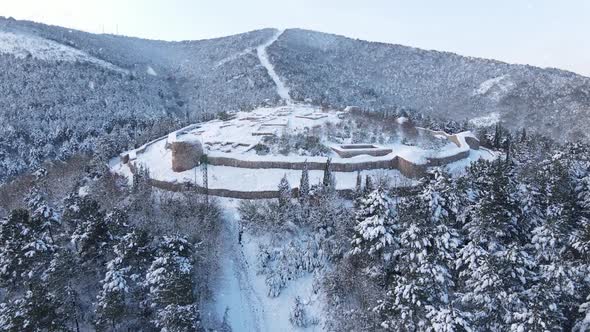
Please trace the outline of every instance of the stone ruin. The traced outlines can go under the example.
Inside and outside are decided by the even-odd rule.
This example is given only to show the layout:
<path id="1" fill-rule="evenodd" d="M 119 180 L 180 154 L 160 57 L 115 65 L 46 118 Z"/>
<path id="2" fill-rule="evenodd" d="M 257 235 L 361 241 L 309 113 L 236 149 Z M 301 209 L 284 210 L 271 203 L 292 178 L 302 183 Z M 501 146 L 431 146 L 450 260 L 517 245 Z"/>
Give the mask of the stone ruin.
<path id="1" fill-rule="evenodd" d="M 192 169 L 200 164 L 203 154 L 203 147 L 201 141 L 194 139 L 196 140 L 184 140 L 172 142 L 170 144 L 170 149 L 172 152 L 172 170 L 175 172 L 181 172 Z"/>

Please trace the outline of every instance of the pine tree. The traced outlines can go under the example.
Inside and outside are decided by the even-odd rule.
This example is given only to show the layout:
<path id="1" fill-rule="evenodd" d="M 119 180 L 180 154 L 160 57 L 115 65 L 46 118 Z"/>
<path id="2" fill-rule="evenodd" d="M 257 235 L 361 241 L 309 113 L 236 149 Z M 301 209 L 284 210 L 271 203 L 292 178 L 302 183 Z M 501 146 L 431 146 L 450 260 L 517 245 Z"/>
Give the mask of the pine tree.
<path id="1" fill-rule="evenodd" d="M 324 167 L 324 170 L 322 184 L 325 188 L 330 188 L 334 187 L 335 184 L 333 180 L 334 180 L 331 172 L 331 158 L 328 158 Z"/>
<path id="2" fill-rule="evenodd" d="M 501 148 L 502 146 L 501 144 L 503 140 L 502 134 L 503 134 L 502 128 L 500 124 L 498 122 L 495 127 L 494 141 L 493 143 L 495 148 Z"/>
<path id="3" fill-rule="evenodd" d="M 477 199 L 474 205 L 468 207 L 464 217 L 466 222 L 463 228 L 467 244 L 461 248 L 457 265 L 460 269 L 460 281 L 463 286 L 462 301 L 472 313 L 470 324 L 486 330 L 498 331 L 511 322 L 514 314 L 522 311 L 523 304 L 520 300 L 520 296 L 533 276 L 534 261 L 525 248 L 526 237 L 519 225 L 520 218 L 516 195 L 516 186 L 511 175 L 511 166 L 498 160 L 480 169 L 483 173 L 477 178 Z"/>
<path id="4" fill-rule="evenodd" d="M 360 171 L 357 171 L 357 173 L 355 187 L 353 195 L 355 200 L 361 197 L 363 193 L 362 182 L 362 177 Z"/>
<path id="5" fill-rule="evenodd" d="M 305 306 L 300 297 L 296 296 L 294 301 L 295 301 L 294 305 L 290 313 L 289 320 L 294 327 L 299 328 L 307 328 L 318 323 L 317 319 L 311 317 L 310 318 L 305 309 Z"/>
<path id="6" fill-rule="evenodd" d="M 4 303 L 0 304 L 0 330 L 13 332 L 28 331 L 62 331 L 66 330 L 65 320 L 58 310 L 61 305 L 54 296 L 52 291 L 43 286 L 41 283 L 29 283 L 28 288 L 23 295 L 13 299 L 8 303 Z"/>
<path id="7" fill-rule="evenodd" d="M 51 240 L 45 224 L 37 218 L 33 219 L 30 216 L 28 211 L 23 209 L 12 210 L 7 219 L 0 220 L 0 279 L 4 285 L 9 285 L 23 279 L 31 279 L 40 276 L 45 268 L 46 264 L 55 248 Z"/>
<path id="8" fill-rule="evenodd" d="M 300 202 L 305 202 L 308 200 L 309 196 L 310 187 L 309 180 L 309 174 L 307 160 L 304 164 L 304 167 L 302 171 L 299 188 L 299 198 Z"/>
<path id="9" fill-rule="evenodd" d="M 101 283 L 101 290 L 97 297 L 95 325 L 101 330 L 116 329 L 118 324 L 126 320 L 128 314 L 133 315 L 132 309 L 129 305 L 130 300 L 144 301 L 145 297 L 145 290 L 139 282 L 139 275 L 143 273 L 148 269 L 152 254 L 150 243 L 152 239 L 147 232 L 140 230 L 133 230 L 120 238 L 113 248 L 114 258 L 107 262 L 105 275 Z M 116 210 L 108 215 L 107 219 L 116 220 L 123 223 L 127 222 L 127 216 L 123 211 Z"/>
<path id="10" fill-rule="evenodd" d="M 152 308 L 156 310 L 156 317 L 153 322 L 158 327 L 172 331 L 181 331 L 186 330 L 193 331 L 193 324 L 198 322 L 198 314 L 193 293 L 193 284 L 192 279 L 193 261 L 192 257 L 193 247 L 185 238 L 175 236 L 173 237 L 164 237 L 160 245 L 156 256 L 146 274 L 146 285 L 149 289 L 149 298 Z"/>
<path id="11" fill-rule="evenodd" d="M 558 331 L 563 330 L 565 319 L 562 312 L 558 307 L 559 299 L 555 297 L 555 292 L 550 289 L 550 285 L 545 285 L 540 283 L 531 286 L 522 292 L 520 297 L 523 304 L 517 311 L 513 313 L 510 326 L 511 331 Z"/>
<path id="12" fill-rule="evenodd" d="M 140 165 L 133 175 L 132 197 L 132 205 L 131 203 L 132 210 L 139 211 L 143 212 L 147 217 L 152 217 L 148 213 L 152 210 L 145 207 L 151 202 L 152 196 L 152 187 L 150 182 L 150 178 L 149 169 L 144 167 L 143 165 Z"/>
<path id="13" fill-rule="evenodd" d="M 100 259 L 105 257 L 105 251 L 108 250 L 108 243 L 114 239 L 104 212 L 100 208 L 98 202 L 88 197 L 84 197 L 79 200 L 78 204 L 70 208 L 70 212 L 66 219 L 74 226 L 74 230 L 72 234 L 72 241 L 75 245 L 80 255 L 86 260 Z"/>
<path id="14" fill-rule="evenodd" d="M 291 203 L 292 194 L 290 185 L 285 174 L 281 180 L 278 186 L 278 199 L 279 207 L 284 208 L 288 207 Z"/>
<path id="15" fill-rule="evenodd" d="M 224 313 L 224 314 L 220 329 L 218 330 L 221 332 L 232 332 L 232 330 L 231 326 L 229 322 L 229 307 L 227 307 Z"/>
<path id="16" fill-rule="evenodd" d="M 157 312 L 155 323 L 156 327 L 161 329 L 161 331 L 174 332 L 197 332 L 204 331 L 202 327 L 201 328 L 200 315 L 197 306 L 194 304 L 184 305 L 170 304 Z"/>
<path id="17" fill-rule="evenodd" d="M 72 286 L 72 282 L 79 273 L 79 264 L 76 259 L 78 258 L 70 249 L 62 247 L 55 251 L 47 268 L 42 275 L 41 280 L 53 293 L 55 297 L 55 301 L 62 304 L 60 308 L 60 314 L 65 322 L 69 322 L 71 326 L 79 326 L 78 305 L 79 301 L 77 293 Z"/>
<path id="18" fill-rule="evenodd" d="M 532 231 L 532 243 L 535 247 L 537 264 L 539 269 L 539 283 L 553 286 L 547 290 L 555 293 L 549 296 L 559 299 L 557 308 L 565 318 L 570 317 L 578 310 L 578 306 L 582 301 L 587 288 L 582 280 L 587 276 L 587 265 L 580 265 L 576 258 L 584 256 L 583 234 L 585 222 L 584 210 L 576 199 L 576 185 L 571 176 L 569 168 L 561 160 L 562 155 L 560 152 L 557 157 L 541 166 L 543 174 L 541 181 L 544 200 L 541 204 L 544 215 L 544 221 Z"/>
<path id="19" fill-rule="evenodd" d="M 386 194 L 383 189 L 380 188 L 368 194 L 361 199 L 355 213 L 356 224 L 353 231 L 355 231 L 352 242 L 351 254 L 358 254 L 363 253 L 371 255 L 381 255 L 386 248 L 394 245 L 395 241 L 394 235 L 396 227 L 397 214 L 390 199 Z"/>
<path id="20" fill-rule="evenodd" d="M 129 269 L 120 267 L 121 262 L 119 258 L 115 258 L 107 263 L 107 270 L 104 278 L 101 282 L 102 288 L 97 298 L 96 311 L 96 324 L 98 328 L 103 329 L 110 327 L 115 330 L 117 325 L 122 319 L 126 312 L 126 307 L 125 298 L 128 291 L 127 278 L 126 274 Z"/>
<path id="21" fill-rule="evenodd" d="M 150 173 L 148 168 L 142 165 L 139 165 L 133 175 L 133 192 L 136 193 L 148 192 L 151 191 L 151 186 L 149 182 L 150 177 Z"/>
<path id="22" fill-rule="evenodd" d="M 434 169 L 429 182 L 423 185 L 422 191 L 417 197 L 404 200 L 400 208 L 399 246 L 394 253 L 395 260 L 392 287 L 385 302 L 377 308 L 387 317 L 381 325 L 401 331 L 451 331 L 469 328 L 465 313 L 459 310 L 455 296 L 454 266 L 460 240 L 459 232 L 453 228 L 456 224 L 457 200 L 451 187 L 447 176 L 438 169 Z"/>
<path id="23" fill-rule="evenodd" d="M 373 192 L 375 189 L 372 181 L 372 177 L 370 175 L 366 175 L 365 180 L 364 192 L 365 194 Z"/>
<path id="24" fill-rule="evenodd" d="M 306 327 L 306 320 L 304 308 L 300 298 L 299 297 L 295 297 L 295 302 L 294 306 L 291 311 L 290 315 L 289 320 L 293 326 L 297 327 L 302 328 Z"/>

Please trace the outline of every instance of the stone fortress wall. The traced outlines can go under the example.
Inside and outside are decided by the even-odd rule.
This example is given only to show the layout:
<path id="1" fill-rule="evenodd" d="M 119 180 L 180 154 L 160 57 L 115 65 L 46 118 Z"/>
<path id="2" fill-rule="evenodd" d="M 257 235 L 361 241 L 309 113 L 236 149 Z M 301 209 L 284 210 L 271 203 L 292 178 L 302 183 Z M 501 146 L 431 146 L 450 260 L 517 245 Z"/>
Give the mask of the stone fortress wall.
<path id="1" fill-rule="evenodd" d="M 442 166 L 467 158 L 472 150 L 479 150 L 479 141 L 474 136 L 462 136 L 463 140 L 455 134 L 451 135 L 441 131 L 434 131 L 423 128 L 415 128 L 419 131 L 433 135 L 442 135 L 462 149 L 456 153 L 448 156 L 427 158 L 426 163 L 415 163 L 396 155 L 390 159 L 359 162 L 344 162 L 332 161 L 331 170 L 335 172 L 353 172 L 380 169 L 395 169 L 408 178 L 418 179 L 424 176 L 429 167 Z M 325 162 L 280 161 L 262 160 L 245 160 L 231 157 L 213 156 L 207 156 L 208 165 L 233 167 L 251 169 L 270 169 L 303 170 L 306 165 L 309 170 L 324 170 Z M 207 192 L 209 195 L 242 199 L 268 199 L 278 197 L 278 191 L 240 191 L 215 188 L 206 190 L 202 187 L 193 185 L 189 188 L 203 194 Z M 150 179 L 150 183 L 155 187 L 172 191 L 182 191 L 188 188 L 185 184 L 169 182 L 154 179 Z M 352 191 L 348 189 L 338 191 L 344 195 L 349 195 Z M 133 174 L 136 170 L 132 162 L 128 162 L 130 168 Z M 121 160 L 130 160 L 129 156 L 123 155 Z M 142 147 L 142 151 L 148 146 L 151 142 Z M 294 188 L 294 193 L 296 196 L 298 188 Z M 191 162 L 196 166 L 196 160 Z"/>

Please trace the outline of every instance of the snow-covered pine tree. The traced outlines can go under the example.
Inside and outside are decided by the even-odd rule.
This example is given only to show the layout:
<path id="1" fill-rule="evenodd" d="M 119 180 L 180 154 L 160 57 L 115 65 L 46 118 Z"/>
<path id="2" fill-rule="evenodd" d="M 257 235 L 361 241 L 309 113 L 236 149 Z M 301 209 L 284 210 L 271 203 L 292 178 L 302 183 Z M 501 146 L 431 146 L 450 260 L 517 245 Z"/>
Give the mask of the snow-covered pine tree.
<path id="1" fill-rule="evenodd" d="M 494 147 L 496 148 L 500 148 L 502 147 L 503 137 L 503 131 L 501 126 L 498 122 L 495 127 L 494 142 Z"/>
<path id="2" fill-rule="evenodd" d="M 77 200 L 76 205 L 70 207 L 68 212 L 64 217 L 74 228 L 71 238 L 81 256 L 85 260 L 91 260 L 94 258 L 104 258 L 105 251 L 108 250 L 108 243 L 114 238 L 109 228 L 109 224 L 105 219 L 105 213 L 101 210 L 97 201 L 88 197 L 85 197 Z"/>
<path id="3" fill-rule="evenodd" d="M 462 286 L 462 303 L 471 314 L 470 325 L 490 331 L 500 331 L 512 321 L 515 314 L 522 311 L 523 304 L 519 298 L 533 276 L 534 261 L 527 251 L 523 241 L 526 237 L 518 223 L 522 219 L 519 213 L 515 182 L 511 173 L 513 167 L 502 160 L 497 160 L 492 163 L 485 163 L 480 167 L 471 169 L 482 171 L 481 175 L 472 172 L 471 176 L 475 176 L 476 200 L 474 204 L 468 207 L 464 216 L 465 224 L 463 228 L 466 243 L 460 250 L 457 265 L 460 270 L 459 279 Z"/>
<path id="4" fill-rule="evenodd" d="M 0 220 L 0 280 L 2 284 L 8 285 L 18 281 L 21 282 L 25 279 L 32 279 L 40 276 L 43 272 L 50 257 L 55 248 L 44 223 L 37 219 L 32 219 L 27 210 L 21 209 L 16 209 L 9 214 L 8 218 Z"/>
<path id="5" fill-rule="evenodd" d="M 147 272 L 145 284 L 149 289 L 149 299 L 152 307 L 156 312 L 156 317 L 153 322 L 157 327 L 171 331 L 194 331 L 193 324 L 198 324 L 198 312 L 193 291 L 193 283 L 192 279 L 193 261 L 192 255 L 193 247 L 185 238 L 177 236 L 170 237 L 166 236 L 162 240 L 155 258 Z"/>
<path id="6" fill-rule="evenodd" d="M 366 175 L 365 178 L 365 185 L 363 191 L 366 194 L 371 192 L 375 190 L 373 183 L 372 178 L 370 175 Z"/>
<path id="7" fill-rule="evenodd" d="M 294 300 L 294 305 L 290 313 L 289 320 L 294 327 L 299 328 L 307 328 L 312 325 L 316 325 L 318 323 L 316 318 L 309 317 L 305 309 L 305 306 L 300 297 L 296 296 Z"/>
<path id="8" fill-rule="evenodd" d="M 150 182 L 150 178 L 149 169 L 140 164 L 134 173 L 133 177 L 132 196 L 131 194 L 132 202 L 132 210 L 140 211 L 145 214 L 151 210 L 145 207 L 151 201 L 152 197 L 152 187 Z"/>
<path id="9" fill-rule="evenodd" d="M 308 201 L 310 188 L 309 177 L 308 163 L 305 161 L 301 176 L 299 188 L 299 202 L 304 203 Z"/>
<path id="10" fill-rule="evenodd" d="M 107 269 L 104 278 L 101 282 L 102 289 L 97 297 L 96 310 L 96 319 L 95 323 L 98 328 L 106 330 L 110 328 L 116 330 L 117 326 L 122 320 L 126 313 L 126 305 L 125 301 L 126 293 L 128 293 L 127 276 L 128 269 L 120 266 L 122 262 L 120 258 L 117 257 L 107 263 Z"/>
<path id="11" fill-rule="evenodd" d="M 520 295 L 523 305 L 512 314 L 510 326 L 510 330 L 514 332 L 527 331 L 559 331 L 563 330 L 564 324 L 564 318 L 563 314 L 558 306 L 559 299 L 555 297 L 556 293 L 551 289 L 551 285 L 547 285 L 542 283 L 537 283 L 524 290 Z"/>
<path id="12" fill-rule="evenodd" d="M 455 289 L 454 266 L 460 240 L 459 232 L 454 228 L 456 225 L 457 199 L 448 177 L 439 169 L 434 169 L 428 182 L 422 185 L 421 193 L 417 196 L 403 200 L 399 208 L 400 212 L 399 243 L 394 253 L 395 260 L 392 285 L 386 300 L 377 309 L 386 317 L 381 326 L 400 331 L 451 331 L 469 329 L 465 314 L 460 308 L 455 297 Z"/>
<path id="13" fill-rule="evenodd" d="M 223 320 L 222 319 L 221 325 L 219 329 L 219 332 L 232 332 L 232 330 L 231 326 L 229 322 L 229 307 L 227 307 L 224 313 Z"/>
<path id="14" fill-rule="evenodd" d="M 392 247 L 395 243 L 395 234 L 397 227 L 397 213 L 390 199 L 382 188 L 378 188 L 361 198 L 355 213 L 356 224 L 354 230 L 351 253 L 356 254 L 364 253 L 372 256 L 381 255 L 387 247 Z"/>
<path id="15" fill-rule="evenodd" d="M 355 187 L 353 195 L 353 197 L 355 200 L 359 198 L 363 195 L 362 180 L 362 176 L 360 171 L 357 172 Z"/>
<path id="16" fill-rule="evenodd" d="M 78 315 L 79 307 L 78 295 L 72 284 L 72 282 L 80 272 L 77 260 L 78 256 L 68 248 L 60 247 L 53 254 L 48 266 L 41 277 L 41 281 L 47 288 L 52 290 L 56 302 L 62 304 L 60 308 L 60 314 L 64 320 L 71 326 L 79 326 L 79 319 Z"/>
<path id="17" fill-rule="evenodd" d="M 150 264 L 153 255 L 153 251 L 151 245 L 153 238 L 148 232 L 142 229 L 132 229 L 131 231 L 121 237 L 118 243 L 114 247 L 114 252 L 124 266 L 130 268 L 130 272 L 132 276 L 146 269 Z M 135 279 L 138 277 L 134 277 L 131 279 Z"/>
<path id="18" fill-rule="evenodd" d="M 148 168 L 143 165 L 139 165 L 133 175 L 133 193 L 139 193 L 151 190 L 151 186 L 149 182 L 150 177 L 150 173 Z"/>
<path id="19" fill-rule="evenodd" d="M 552 285 L 547 291 L 556 292 L 550 296 L 559 299 L 556 309 L 561 313 L 563 322 L 571 328 L 571 322 L 567 319 L 574 315 L 588 290 L 587 284 L 583 281 L 587 274 L 587 264 L 580 264 L 579 258 L 583 257 L 584 246 L 583 242 L 586 220 L 584 210 L 579 204 L 576 193 L 576 185 L 569 168 L 569 166 L 563 162 L 569 160 L 560 151 L 550 160 L 541 165 L 542 176 L 538 179 L 541 183 L 544 200 L 541 204 L 544 215 L 544 221 L 532 230 L 532 243 L 535 249 L 539 273 L 539 284 Z"/>
<path id="20" fill-rule="evenodd" d="M 200 314 L 196 304 L 182 305 L 174 304 L 170 304 L 157 312 L 155 322 L 156 327 L 161 329 L 161 331 L 172 332 L 199 332 L 204 331 L 200 321 Z"/>
<path id="21" fill-rule="evenodd" d="M 67 330 L 64 317 L 59 309 L 62 304 L 57 300 L 53 294 L 53 290 L 48 289 L 40 283 L 29 283 L 27 289 L 22 296 L 18 296 L 7 303 L 0 304 L 0 330 L 9 332 L 32 331 L 63 331 Z"/>
<path id="22" fill-rule="evenodd" d="M 286 174 L 282 177 L 282 178 L 278 186 L 278 199 L 279 207 L 282 208 L 287 208 L 291 203 L 292 194 L 291 191 L 291 187 L 287 179 Z"/>
<path id="23" fill-rule="evenodd" d="M 328 158 L 324 167 L 324 171 L 323 175 L 322 184 L 325 188 L 331 188 L 335 185 L 334 180 L 331 169 L 331 158 Z"/>

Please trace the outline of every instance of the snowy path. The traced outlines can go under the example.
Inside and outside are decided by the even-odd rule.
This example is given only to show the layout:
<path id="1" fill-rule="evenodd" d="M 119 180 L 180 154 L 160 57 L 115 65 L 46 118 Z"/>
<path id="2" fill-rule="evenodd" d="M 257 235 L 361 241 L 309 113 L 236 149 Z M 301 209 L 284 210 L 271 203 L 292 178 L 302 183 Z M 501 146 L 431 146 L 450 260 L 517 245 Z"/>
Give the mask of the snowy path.
<path id="1" fill-rule="evenodd" d="M 249 331 L 307 331 L 311 332 L 322 331 L 322 321 L 323 315 L 321 296 L 314 291 L 312 274 L 294 280 L 282 291 L 280 296 L 272 298 L 267 296 L 267 288 L 264 275 L 257 275 L 255 265 L 259 244 L 266 241 L 262 238 L 256 238 L 245 232 L 241 246 L 238 242 L 238 217 L 237 207 L 240 200 L 221 198 L 217 200 L 225 212 L 221 255 L 219 263 L 221 270 L 213 286 L 214 297 L 204 311 L 205 317 L 214 316 L 217 320 L 221 320 L 226 309 L 228 309 L 227 321 L 234 332 Z M 320 323 L 306 328 L 294 328 L 289 321 L 289 315 L 296 296 L 300 296 L 304 302 L 309 304 L 307 310 L 314 317 L 320 318 Z"/>
<path id="2" fill-rule="evenodd" d="M 222 240 L 223 242 L 222 256 L 220 260 L 221 270 L 221 274 L 215 286 L 217 289 L 215 297 L 215 315 L 220 319 L 222 318 L 226 309 L 228 309 L 228 322 L 233 331 L 266 331 L 264 307 L 258 294 L 253 288 L 253 284 L 248 273 L 249 269 L 248 263 L 238 242 L 238 232 L 236 218 L 233 214 L 235 213 L 235 209 L 225 209 L 227 212 L 225 216 Z"/>
<path id="3" fill-rule="evenodd" d="M 264 44 L 257 47 L 257 54 L 261 64 L 264 66 L 276 85 L 278 95 L 289 105 L 293 103 L 289 94 L 289 90 L 282 81 L 274 69 L 274 66 L 270 62 L 266 49 L 276 41 L 282 34 L 285 30 L 279 30 L 273 37 Z"/>

